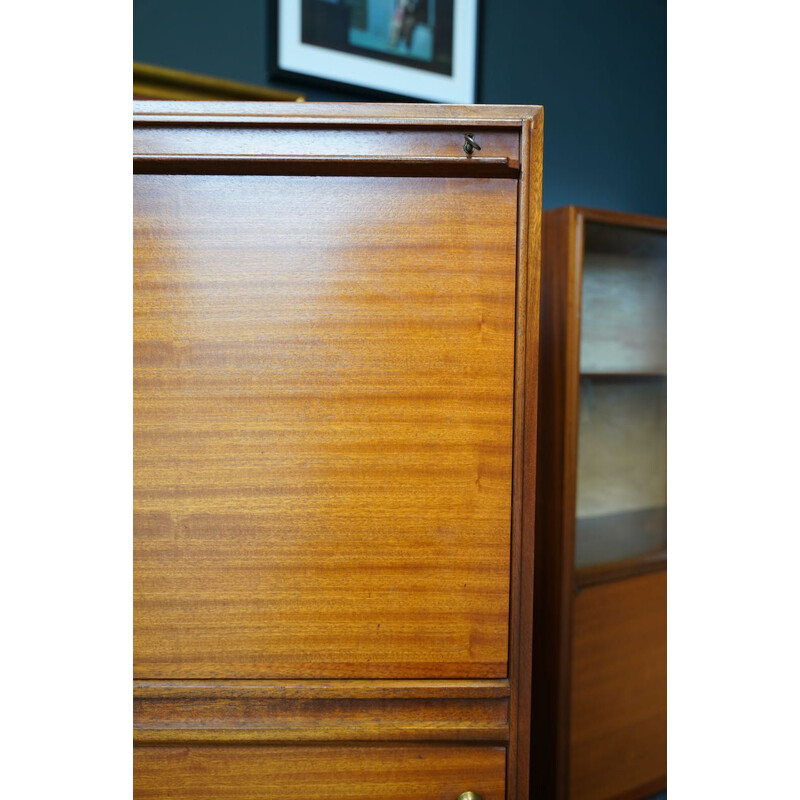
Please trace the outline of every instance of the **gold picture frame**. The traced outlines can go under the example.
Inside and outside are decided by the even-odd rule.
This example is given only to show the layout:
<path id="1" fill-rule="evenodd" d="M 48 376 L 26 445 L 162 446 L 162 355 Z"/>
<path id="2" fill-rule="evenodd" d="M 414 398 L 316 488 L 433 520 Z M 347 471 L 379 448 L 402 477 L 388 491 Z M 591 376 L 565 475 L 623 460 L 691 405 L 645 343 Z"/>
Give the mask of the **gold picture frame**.
<path id="1" fill-rule="evenodd" d="M 133 62 L 133 98 L 138 99 L 177 100 L 220 100 L 301 102 L 305 100 L 304 95 L 293 92 L 228 80 L 137 62 Z"/>

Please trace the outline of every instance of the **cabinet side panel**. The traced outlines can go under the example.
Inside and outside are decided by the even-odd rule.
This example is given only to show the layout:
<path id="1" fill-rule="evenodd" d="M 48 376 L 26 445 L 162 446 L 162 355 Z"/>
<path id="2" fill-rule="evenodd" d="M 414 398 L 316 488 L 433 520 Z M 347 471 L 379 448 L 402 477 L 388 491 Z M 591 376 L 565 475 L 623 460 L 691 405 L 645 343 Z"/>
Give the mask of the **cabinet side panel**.
<path id="1" fill-rule="evenodd" d="M 572 542 L 567 493 L 575 469 L 565 445 L 568 425 L 574 425 L 568 375 L 570 328 L 575 338 L 575 310 L 570 300 L 574 294 L 575 218 L 571 208 L 546 211 L 543 215 L 540 331 L 539 414 L 537 451 L 536 538 L 532 696 L 531 782 L 533 797 L 564 798 L 567 777 L 567 741 L 569 718 L 569 603 L 572 579 Z"/>

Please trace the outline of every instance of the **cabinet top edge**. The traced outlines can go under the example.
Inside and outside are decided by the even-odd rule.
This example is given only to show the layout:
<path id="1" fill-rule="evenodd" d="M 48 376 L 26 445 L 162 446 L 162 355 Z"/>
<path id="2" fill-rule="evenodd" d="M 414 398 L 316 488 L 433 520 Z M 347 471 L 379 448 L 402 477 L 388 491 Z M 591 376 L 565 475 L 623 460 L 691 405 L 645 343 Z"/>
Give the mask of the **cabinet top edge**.
<path id="1" fill-rule="evenodd" d="M 133 122 L 166 122 L 171 120 L 184 122 L 223 121 L 233 124 L 264 122 L 295 122 L 307 124 L 324 124 L 334 122 L 338 124 L 368 123 L 372 121 L 399 124 L 446 124 L 451 121 L 490 125 L 519 126 L 525 121 L 537 119 L 544 111 L 541 105 L 464 105 L 400 103 L 392 104 L 370 103 L 337 103 L 222 101 L 155 101 L 133 100 Z"/>
<path id="2" fill-rule="evenodd" d="M 573 205 L 569 205 L 545 210 L 544 215 L 570 213 L 586 222 L 600 223 L 622 227 L 629 227 L 649 229 L 666 232 L 667 228 L 667 218 L 649 215 L 627 212 L 616 211 Z"/>

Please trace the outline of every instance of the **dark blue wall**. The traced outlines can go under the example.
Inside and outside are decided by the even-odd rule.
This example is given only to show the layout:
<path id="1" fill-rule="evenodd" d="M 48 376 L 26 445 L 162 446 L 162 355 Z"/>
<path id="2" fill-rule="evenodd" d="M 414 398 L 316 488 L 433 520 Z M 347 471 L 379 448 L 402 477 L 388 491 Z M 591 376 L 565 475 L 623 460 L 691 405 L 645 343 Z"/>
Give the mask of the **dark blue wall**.
<path id="1" fill-rule="evenodd" d="M 548 208 L 571 203 L 639 213 L 666 215 L 666 0 L 482 0 L 480 98 L 481 103 L 533 103 L 545 105 L 545 149 L 544 206 Z M 134 0 L 134 60 L 258 84 L 266 84 L 267 44 L 267 0 Z M 300 90 L 311 100 L 364 99 L 358 95 L 336 94 L 309 87 L 273 82 L 269 85 Z"/>

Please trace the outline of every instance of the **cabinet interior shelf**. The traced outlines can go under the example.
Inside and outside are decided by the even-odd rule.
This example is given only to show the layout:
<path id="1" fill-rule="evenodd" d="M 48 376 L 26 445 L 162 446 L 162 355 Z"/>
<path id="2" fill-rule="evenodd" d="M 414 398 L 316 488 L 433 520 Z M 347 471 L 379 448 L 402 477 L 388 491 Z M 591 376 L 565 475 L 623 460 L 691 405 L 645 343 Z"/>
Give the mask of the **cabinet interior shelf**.
<path id="1" fill-rule="evenodd" d="M 665 506 L 650 508 L 576 519 L 576 550 L 577 558 L 576 569 L 592 569 L 596 567 L 609 567 L 666 550 L 667 511 Z"/>
<path id="2" fill-rule="evenodd" d="M 668 374 L 664 371 L 581 371 L 579 374 L 581 378 L 600 378 L 627 379 L 648 378 L 653 379 L 666 378 Z"/>
<path id="3" fill-rule="evenodd" d="M 667 569 L 667 552 L 665 548 L 659 551 L 638 556 L 621 561 L 578 568 L 575 572 L 575 587 L 576 591 L 592 586 L 619 580 L 623 580 L 658 571 Z"/>

